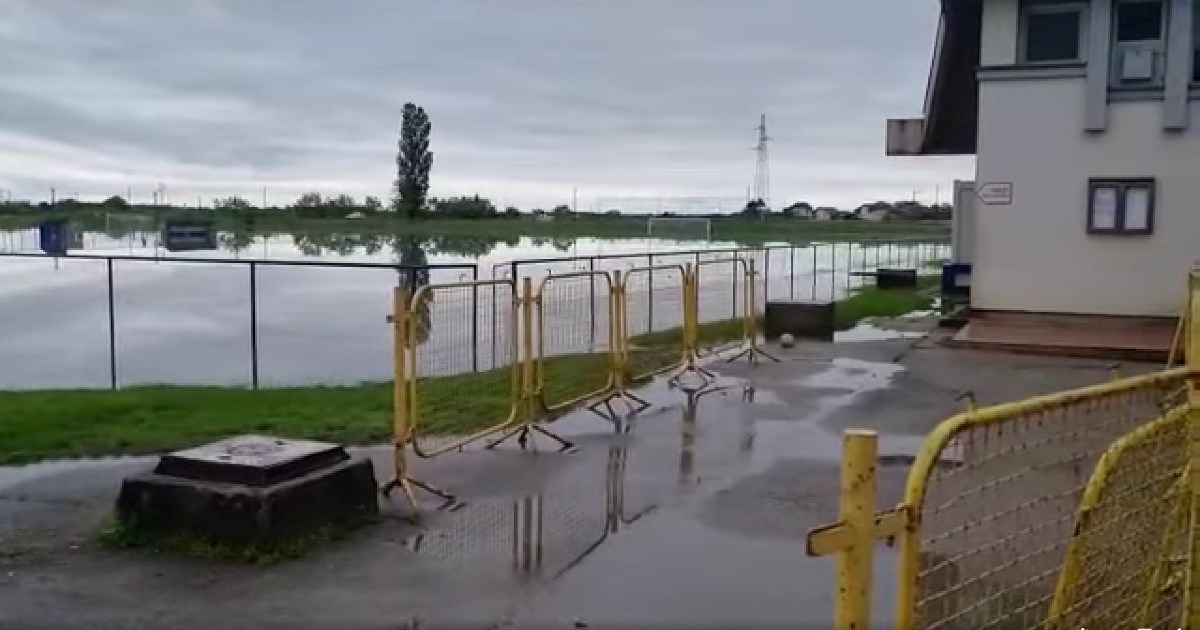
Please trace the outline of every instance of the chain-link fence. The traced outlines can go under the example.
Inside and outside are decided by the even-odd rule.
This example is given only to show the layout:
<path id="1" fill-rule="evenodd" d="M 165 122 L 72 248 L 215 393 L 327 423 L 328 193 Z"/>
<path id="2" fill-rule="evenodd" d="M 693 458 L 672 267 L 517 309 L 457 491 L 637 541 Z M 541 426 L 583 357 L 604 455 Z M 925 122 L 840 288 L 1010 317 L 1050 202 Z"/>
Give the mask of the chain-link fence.
<path id="1" fill-rule="evenodd" d="M 1181 557 L 1187 557 L 1195 524 L 1183 525 L 1193 500 L 1186 481 L 1195 413 L 1186 397 L 1192 368 L 1180 368 L 961 414 L 942 422 L 926 439 L 911 468 L 903 500 L 896 509 L 874 514 L 874 432 L 848 431 L 842 485 L 842 521 L 810 531 L 809 554 L 839 556 L 838 619 L 863 624 L 870 615 L 871 553 L 876 540 L 896 538 L 901 542 L 895 625 L 901 629 L 1140 627 L 1181 626 Z"/>
<path id="2" fill-rule="evenodd" d="M 731 341 L 740 340 L 744 337 L 747 313 L 745 296 L 747 291 L 748 267 L 745 259 L 731 257 L 715 258 L 702 260 L 695 266 L 695 308 L 697 315 L 697 350 L 701 355 L 710 353 L 716 348 Z"/>
<path id="3" fill-rule="evenodd" d="M 1159 419 L 1142 426 L 1113 444 L 1103 455 L 1085 489 L 1076 524 L 1058 580 L 1049 625 L 1054 628 L 1175 628 L 1187 623 L 1181 618 L 1186 554 L 1193 535 L 1189 521 L 1191 496 L 1188 481 L 1189 409 L 1179 405 Z"/>
<path id="4" fill-rule="evenodd" d="M 912 586 L 912 599 L 898 604 L 911 610 L 916 628 L 1040 628 L 1047 615 L 1056 580 L 1074 530 L 1076 512 L 1096 462 L 1112 443 L 1134 429 L 1159 417 L 1185 384 L 1185 373 L 1177 372 L 1155 377 L 1121 381 L 1052 398 L 998 407 L 988 412 L 969 413 L 944 423 L 927 439 L 926 447 L 936 454 L 913 465 L 906 500 L 921 527 L 914 535 L 903 538 L 906 586 Z"/>
<path id="5" fill-rule="evenodd" d="M 613 320 L 613 279 L 607 272 L 578 272 L 560 275 L 550 275 L 543 279 L 538 292 L 538 356 L 537 360 L 538 390 L 541 403 L 547 411 L 554 412 L 571 407 L 585 400 L 601 395 L 615 386 L 615 350 Z"/>
<path id="6" fill-rule="evenodd" d="M 688 274 L 683 266 L 658 266 L 633 269 L 623 276 L 622 289 L 624 312 L 625 356 L 626 368 L 633 379 L 638 380 L 682 366 L 685 362 L 685 321 Z"/>
<path id="7" fill-rule="evenodd" d="M 517 320 L 518 300 L 515 283 L 501 280 L 424 286 L 412 296 L 408 314 L 408 332 L 404 341 L 411 354 L 409 381 L 409 415 L 412 420 L 412 439 L 414 450 L 419 456 L 431 456 L 455 449 L 499 431 L 515 421 L 519 397 L 521 364 L 518 347 L 520 326 Z M 474 334 L 482 338 L 476 350 L 461 341 Z"/>

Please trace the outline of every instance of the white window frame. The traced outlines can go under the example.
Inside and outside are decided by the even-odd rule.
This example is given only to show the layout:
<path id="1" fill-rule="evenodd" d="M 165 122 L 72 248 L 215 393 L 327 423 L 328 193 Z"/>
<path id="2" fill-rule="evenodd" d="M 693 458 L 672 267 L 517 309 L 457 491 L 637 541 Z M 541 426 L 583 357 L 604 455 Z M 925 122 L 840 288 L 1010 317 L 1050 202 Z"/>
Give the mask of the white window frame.
<path id="1" fill-rule="evenodd" d="M 1075 0 L 1053 1 L 1039 1 L 1027 0 L 1019 6 L 1018 27 L 1017 58 L 1018 65 L 1036 66 L 1075 63 L 1082 63 L 1087 61 L 1089 12 L 1088 3 Z M 1028 17 L 1032 14 L 1063 13 L 1074 12 L 1079 14 L 1079 33 L 1076 57 L 1069 59 L 1043 60 L 1032 61 L 1027 58 L 1028 40 Z"/>
<path id="2" fill-rule="evenodd" d="M 1109 42 L 1110 68 L 1110 87 L 1116 90 L 1145 90 L 1160 91 L 1164 88 L 1168 50 L 1168 33 L 1170 21 L 1170 3 L 1166 0 L 1114 0 L 1112 11 L 1112 20 Z M 1160 35 L 1158 39 L 1118 41 L 1120 5 L 1156 2 L 1160 7 Z M 1150 80 L 1126 81 L 1121 79 L 1121 56 L 1126 49 L 1147 47 L 1153 51 L 1153 76 Z"/>

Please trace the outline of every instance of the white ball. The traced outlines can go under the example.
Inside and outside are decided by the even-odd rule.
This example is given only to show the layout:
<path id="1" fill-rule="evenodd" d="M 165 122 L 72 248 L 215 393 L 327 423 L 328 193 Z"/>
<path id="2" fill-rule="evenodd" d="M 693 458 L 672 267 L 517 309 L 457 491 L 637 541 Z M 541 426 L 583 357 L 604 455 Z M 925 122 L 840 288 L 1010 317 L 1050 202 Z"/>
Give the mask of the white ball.
<path id="1" fill-rule="evenodd" d="M 785 333 L 780 336 L 780 343 L 783 348 L 791 348 L 795 345 L 795 340 L 792 334 L 788 333 Z"/>

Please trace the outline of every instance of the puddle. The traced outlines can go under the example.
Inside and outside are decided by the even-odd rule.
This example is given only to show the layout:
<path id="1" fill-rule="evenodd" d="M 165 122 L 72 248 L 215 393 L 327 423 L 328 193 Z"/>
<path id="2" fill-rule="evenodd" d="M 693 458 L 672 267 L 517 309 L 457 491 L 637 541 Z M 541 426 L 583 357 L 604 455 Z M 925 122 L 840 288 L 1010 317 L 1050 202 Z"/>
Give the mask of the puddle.
<path id="1" fill-rule="evenodd" d="M 834 343 L 848 343 L 922 338 L 926 334 L 922 332 L 908 332 L 881 328 L 868 323 L 861 323 L 849 330 L 834 332 Z"/>
<path id="2" fill-rule="evenodd" d="M 0 490 L 42 478 L 67 473 L 105 473 L 120 468 L 130 467 L 134 465 L 152 465 L 156 460 L 156 456 L 117 456 L 91 459 L 53 460 L 17 466 L 0 466 Z"/>

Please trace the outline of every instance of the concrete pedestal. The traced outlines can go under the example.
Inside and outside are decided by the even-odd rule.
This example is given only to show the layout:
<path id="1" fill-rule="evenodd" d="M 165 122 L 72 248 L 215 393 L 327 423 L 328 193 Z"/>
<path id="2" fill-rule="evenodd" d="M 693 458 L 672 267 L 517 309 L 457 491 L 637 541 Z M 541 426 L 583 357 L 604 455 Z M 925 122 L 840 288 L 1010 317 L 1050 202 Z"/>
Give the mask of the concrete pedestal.
<path id="1" fill-rule="evenodd" d="M 835 329 L 834 303 L 818 301 L 796 301 L 767 301 L 763 322 L 764 336 L 768 339 L 775 339 L 786 332 L 800 338 L 812 338 L 824 340 L 832 340 Z"/>
<path id="2" fill-rule="evenodd" d="M 341 446 L 327 443 L 245 435 L 162 456 L 155 470 L 124 479 L 117 503 L 118 519 L 149 533 L 184 533 L 215 541 L 236 544 L 253 544 L 297 537 L 321 527 L 350 525 L 378 513 L 376 480 L 369 460 L 351 457 Z"/>
<path id="3" fill-rule="evenodd" d="M 875 272 L 877 288 L 884 289 L 915 288 L 917 285 L 917 273 L 915 269 L 879 269 Z"/>

